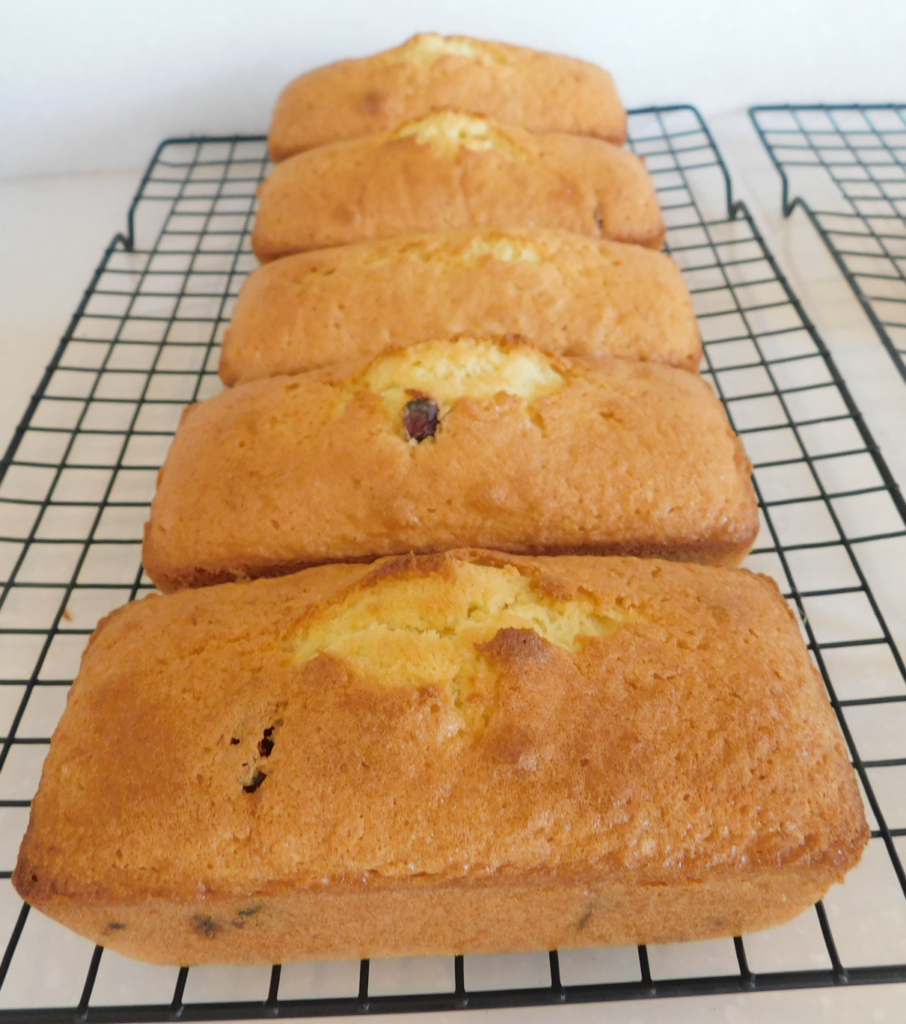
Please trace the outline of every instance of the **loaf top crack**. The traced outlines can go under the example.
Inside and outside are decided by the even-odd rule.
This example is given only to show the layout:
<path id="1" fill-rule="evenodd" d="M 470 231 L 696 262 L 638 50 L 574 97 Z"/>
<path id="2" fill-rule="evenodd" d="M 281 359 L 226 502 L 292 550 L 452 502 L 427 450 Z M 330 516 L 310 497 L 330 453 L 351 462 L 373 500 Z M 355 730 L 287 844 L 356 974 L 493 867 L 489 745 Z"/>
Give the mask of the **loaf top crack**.
<path id="1" fill-rule="evenodd" d="M 346 659 L 380 685 L 438 686 L 463 717 L 463 726 L 484 726 L 495 700 L 494 684 L 500 674 L 485 653 L 500 630 L 532 630 L 547 642 L 574 652 L 589 638 L 604 636 L 626 621 L 640 621 L 642 616 L 617 605 L 604 611 L 588 595 L 577 595 L 564 602 L 538 592 L 513 566 L 494 567 L 463 562 L 451 576 L 388 579 L 375 586 L 357 590 L 324 610 L 288 643 L 288 650 L 302 662 L 327 653 Z"/>

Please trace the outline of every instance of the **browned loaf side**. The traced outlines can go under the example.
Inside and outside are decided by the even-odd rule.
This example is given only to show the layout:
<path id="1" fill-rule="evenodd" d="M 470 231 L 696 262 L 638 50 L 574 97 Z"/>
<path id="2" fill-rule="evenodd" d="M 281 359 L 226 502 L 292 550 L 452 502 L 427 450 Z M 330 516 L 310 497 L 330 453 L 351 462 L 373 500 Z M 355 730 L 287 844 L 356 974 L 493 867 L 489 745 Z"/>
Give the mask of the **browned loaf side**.
<path id="1" fill-rule="evenodd" d="M 302 153 L 279 163 L 259 189 L 260 202 L 251 245 L 262 263 L 291 253 L 410 233 L 472 227 L 505 228 L 553 228 L 661 248 L 664 229 L 652 181 L 638 157 L 609 143 L 586 137 L 556 133 L 540 134 L 451 111 L 441 111 L 388 132 L 332 144 Z"/>
<path id="2" fill-rule="evenodd" d="M 429 552 L 470 545 L 530 554 L 595 553 L 645 555 L 735 565 L 749 552 L 759 526 L 748 462 L 716 396 L 698 376 L 663 365 L 603 358 L 595 363 L 555 358 L 523 344 L 462 339 L 418 344 L 350 368 L 339 366 L 292 377 L 271 378 L 242 385 L 187 409 L 160 475 L 142 550 L 145 569 L 162 591 L 285 572 L 324 562 L 362 560 L 410 551 Z"/>
<path id="3" fill-rule="evenodd" d="M 484 551 L 387 560 L 376 566 L 334 565 L 286 577 L 144 599 L 114 613 L 95 632 L 52 744 L 12 880 L 31 905 L 94 941 L 129 956 L 170 964 L 283 962 L 304 958 L 453 954 L 677 941 L 735 935 L 783 923 L 814 903 L 857 862 L 868 837 L 860 796 L 837 724 L 793 618 L 772 581 L 743 571 L 633 559 L 519 559 Z"/>
<path id="4" fill-rule="evenodd" d="M 282 93 L 275 107 L 269 138 L 270 154 L 275 161 L 327 143 L 381 132 L 439 109 L 450 108 L 490 117 L 537 132 L 565 132 L 597 137 L 621 145 L 626 141 L 626 116 L 611 76 L 601 68 L 580 60 L 521 47 L 458 36 L 443 37 L 431 32 L 415 36 L 399 47 L 362 59 L 345 60 L 310 71 L 292 82 Z"/>
<path id="5" fill-rule="evenodd" d="M 517 335 L 553 354 L 589 357 L 605 354 L 665 362 L 690 370 L 697 369 L 703 351 L 690 297 L 677 265 L 666 255 L 647 248 L 551 230 L 497 231 L 468 229 L 363 242 L 286 257 L 255 270 L 243 285 L 223 347 L 219 374 L 227 385 L 268 376 L 297 373 L 332 363 L 375 355 L 384 349 L 432 338 Z"/>

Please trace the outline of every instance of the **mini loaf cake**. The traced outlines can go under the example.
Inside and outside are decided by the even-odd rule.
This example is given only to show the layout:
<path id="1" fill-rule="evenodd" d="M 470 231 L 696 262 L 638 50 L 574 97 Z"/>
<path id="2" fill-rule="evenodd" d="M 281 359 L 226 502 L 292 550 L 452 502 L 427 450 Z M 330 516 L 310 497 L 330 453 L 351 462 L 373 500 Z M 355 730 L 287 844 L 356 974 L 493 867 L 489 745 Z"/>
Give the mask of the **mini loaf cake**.
<path id="1" fill-rule="evenodd" d="M 679 269 L 668 256 L 640 247 L 551 230 L 497 231 L 466 230 L 371 241 L 286 257 L 253 271 L 243 286 L 223 346 L 219 375 L 227 385 L 273 375 L 298 373 L 332 363 L 374 355 L 387 348 L 432 338 L 518 335 L 549 352 L 571 356 L 610 355 L 660 361 L 695 371 L 702 355 L 701 342 L 689 294 Z"/>
<path id="2" fill-rule="evenodd" d="M 556 133 L 540 134 L 451 111 L 441 111 L 390 131 L 303 152 L 280 163 L 259 189 L 260 201 L 252 245 L 262 263 L 290 253 L 415 232 L 474 227 L 548 227 L 660 248 L 665 233 L 651 179 L 638 157 L 609 143 L 592 138 Z"/>
<path id="3" fill-rule="evenodd" d="M 620 145 L 626 140 L 626 117 L 611 76 L 594 65 L 575 59 L 515 46 L 458 36 L 444 37 L 433 33 L 417 35 L 401 46 L 364 59 L 346 60 L 310 71 L 290 84 L 277 101 L 269 137 L 270 154 L 275 161 L 326 143 L 377 133 L 445 107 L 487 116 L 537 132 L 554 131 L 594 136 Z"/>
<path id="4" fill-rule="evenodd" d="M 333 565 L 283 578 L 144 599 L 113 613 L 95 632 L 51 745 L 12 882 L 30 904 L 93 941 L 129 956 L 170 964 L 283 962 L 306 958 L 457 954 L 707 939 L 776 926 L 812 905 L 857 862 L 869 834 L 843 739 L 790 611 L 771 580 L 742 571 L 632 559 L 522 559 L 475 551 L 388 560 L 375 566 Z"/>
<path id="5" fill-rule="evenodd" d="M 160 475 L 142 550 L 145 569 L 162 591 L 284 572 L 325 562 L 362 560 L 410 551 L 431 552 L 470 544 L 529 554 L 591 553 L 644 555 L 736 565 L 750 549 L 759 527 L 748 462 L 716 396 L 698 376 L 663 365 L 604 358 L 594 363 L 558 359 L 524 344 L 461 339 L 418 344 L 350 368 L 341 366 L 244 384 L 187 409 Z"/>

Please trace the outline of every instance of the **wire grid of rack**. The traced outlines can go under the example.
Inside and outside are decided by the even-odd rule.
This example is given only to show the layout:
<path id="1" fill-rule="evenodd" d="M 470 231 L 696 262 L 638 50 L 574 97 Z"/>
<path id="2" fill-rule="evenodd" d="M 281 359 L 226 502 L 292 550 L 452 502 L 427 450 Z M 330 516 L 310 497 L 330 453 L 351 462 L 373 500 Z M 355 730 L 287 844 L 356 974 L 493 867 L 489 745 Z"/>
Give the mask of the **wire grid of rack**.
<path id="1" fill-rule="evenodd" d="M 782 179 L 782 201 L 784 216 L 790 216 L 798 204 L 806 212 L 868 315 L 904 380 L 906 376 L 906 104 L 866 105 L 760 106 L 751 108 L 750 115 Z"/>
<path id="2" fill-rule="evenodd" d="M 785 927 L 747 937 L 689 944 L 522 955 L 449 957 L 236 968 L 166 968 L 139 964 L 90 944 L 21 904 L 9 880 L 44 756 L 86 640 L 101 615 L 152 588 L 139 562 L 141 533 L 159 467 L 186 403 L 214 394 L 220 341 L 242 280 L 255 264 L 249 248 L 256 186 L 268 169 L 264 138 L 168 140 L 157 151 L 129 213 L 128 233 L 110 244 L 3 461 L 0 488 L 0 818 L 0 1018 L 20 1021 L 216 1019 L 520 1006 L 906 980 L 906 675 L 901 650 L 906 644 L 903 609 L 889 583 L 889 564 L 906 551 L 906 507 L 838 372 L 742 204 L 733 204 L 729 177 L 703 121 L 692 107 L 633 111 L 630 142 L 654 175 L 668 228 L 668 247 L 692 290 L 705 344 L 704 372 L 718 391 L 754 465 L 763 526 L 748 565 L 775 577 L 793 605 L 838 715 L 866 797 L 873 837 L 861 865 L 817 907 Z"/>

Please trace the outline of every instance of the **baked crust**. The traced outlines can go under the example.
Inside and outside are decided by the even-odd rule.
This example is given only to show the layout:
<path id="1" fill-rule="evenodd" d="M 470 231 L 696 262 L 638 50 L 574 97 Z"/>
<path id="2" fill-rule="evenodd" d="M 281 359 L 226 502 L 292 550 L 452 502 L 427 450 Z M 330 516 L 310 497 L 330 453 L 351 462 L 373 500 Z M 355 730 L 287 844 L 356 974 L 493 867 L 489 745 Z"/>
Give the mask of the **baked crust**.
<path id="1" fill-rule="evenodd" d="M 279 161 L 298 152 L 332 142 L 380 132 L 443 107 L 491 117 L 538 132 L 554 131 L 594 136 L 622 146 L 626 138 L 626 116 L 611 76 L 595 65 L 580 60 L 521 47 L 458 36 L 445 37 L 433 34 L 419 34 L 398 47 L 367 58 L 341 61 L 303 74 L 286 88 L 277 101 L 269 135 L 271 159 Z"/>
<path id="2" fill-rule="evenodd" d="M 385 349 L 431 338 L 517 335 L 556 355 L 593 357 L 605 354 L 664 362 L 695 371 L 703 353 L 690 297 L 679 269 L 667 255 L 645 248 L 552 230 L 494 231 L 468 229 L 363 242 L 286 257 L 253 271 L 243 286 L 222 348 L 220 375 L 226 385 L 270 376 L 303 372 L 326 364 L 373 356 Z"/>
<path id="3" fill-rule="evenodd" d="M 527 554 L 627 554 L 736 565 L 747 555 L 758 531 L 757 507 L 747 460 L 716 396 L 698 376 L 663 365 L 604 358 L 594 362 L 558 359 L 518 342 L 458 340 L 414 345 L 350 367 L 338 365 L 294 377 L 277 377 L 244 384 L 187 409 L 160 474 L 143 547 L 144 568 L 162 591 L 298 570 L 305 566 L 475 545 Z M 420 395 L 437 402 L 440 422 L 434 435 L 417 444 L 405 429 L 402 414 L 408 398 Z"/>
<path id="4" fill-rule="evenodd" d="M 516 227 L 551 228 L 661 248 L 665 231 L 652 182 L 638 156 L 595 138 L 556 133 L 534 134 L 524 129 L 445 110 L 387 132 L 331 144 L 301 153 L 278 164 L 259 189 L 259 207 L 251 245 L 262 262 L 297 252 L 416 232 L 482 227 L 504 229 Z"/>
<path id="5" fill-rule="evenodd" d="M 113 613 L 95 631 L 52 744 L 12 882 L 34 907 L 108 948 L 154 962 L 184 964 L 499 951 L 709 938 L 780 924 L 806 908 L 857 862 L 869 833 L 842 737 L 791 613 L 771 580 L 742 571 L 638 559 L 533 559 L 463 550 L 435 556 L 388 559 L 373 566 L 332 565 L 286 577 L 143 599 Z M 395 627 L 385 636 L 413 657 L 382 661 L 382 644 L 356 652 L 358 615 Z M 434 650 L 440 645 L 470 670 L 452 677 Z"/>

